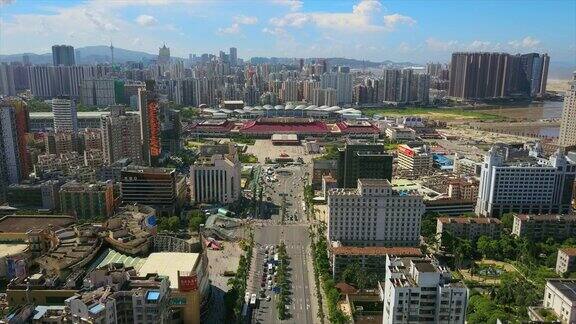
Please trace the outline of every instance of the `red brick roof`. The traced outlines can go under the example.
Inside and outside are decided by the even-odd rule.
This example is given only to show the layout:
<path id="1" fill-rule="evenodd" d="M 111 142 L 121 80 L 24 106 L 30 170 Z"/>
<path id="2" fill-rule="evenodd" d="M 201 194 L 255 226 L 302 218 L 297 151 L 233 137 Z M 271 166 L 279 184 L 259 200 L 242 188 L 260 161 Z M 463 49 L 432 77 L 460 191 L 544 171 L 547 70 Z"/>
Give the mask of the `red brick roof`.
<path id="1" fill-rule="evenodd" d="M 574 247 L 568 247 L 564 248 L 562 248 L 559 250 L 570 256 L 576 256 L 576 248 Z"/>
<path id="2" fill-rule="evenodd" d="M 313 120 L 305 121 L 298 119 L 293 120 L 287 119 L 281 121 L 277 120 L 260 119 L 245 122 L 240 129 L 240 133 L 273 134 L 277 133 L 312 134 L 323 134 L 328 133 L 328 129 L 325 123 Z"/>
<path id="3" fill-rule="evenodd" d="M 341 293 L 346 294 L 353 294 L 357 293 L 358 290 L 353 286 L 344 282 L 340 282 L 335 285 L 335 288 L 339 290 Z"/>
<path id="4" fill-rule="evenodd" d="M 414 247 L 364 247 L 342 246 L 337 247 L 331 247 L 331 252 L 336 255 L 388 255 L 388 254 L 400 256 L 423 256 L 422 252 L 420 248 Z"/>
<path id="5" fill-rule="evenodd" d="M 349 134 L 380 134 L 380 129 L 376 126 L 368 122 L 355 124 L 351 124 L 347 122 L 339 122 L 336 124 L 342 133 Z"/>

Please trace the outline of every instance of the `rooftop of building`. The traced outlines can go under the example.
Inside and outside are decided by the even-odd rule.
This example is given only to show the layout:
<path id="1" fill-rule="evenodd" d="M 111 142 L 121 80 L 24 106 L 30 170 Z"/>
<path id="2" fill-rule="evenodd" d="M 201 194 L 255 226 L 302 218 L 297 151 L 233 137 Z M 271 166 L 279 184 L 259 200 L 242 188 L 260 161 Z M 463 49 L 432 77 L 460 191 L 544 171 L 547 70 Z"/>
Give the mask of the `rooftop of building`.
<path id="1" fill-rule="evenodd" d="M 567 255 L 570 256 L 576 256 L 576 247 L 563 247 L 565 248 L 560 248 L 559 251 L 561 251 Z"/>
<path id="2" fill-rule="evenodd" d="M 440 217 L 436 220 L 444 224 L 454 223 L 465 224 L 469 224 L 473 223 L 478 224 L 498 224 L 498 225 L 502 223 L 499 219 L 495 218 L 479 217 Z"/>
<path id="3" fill-rule="evenodd" d="M 122 264 L 126 267 L 131 267 L 138 271 L 142 266 L 146 260 L 146 258 L 131 256 L 121 253 L 112 249 L 108 248 L 101 252 L 88 267 L 89 271 L 94 269 L 101 268 L 110 264 Z"/>
<path id="4" fill-rule="evenodd" d="M 575 303 L 576 301 L 576 279 L 547 279 L 547 285 L 551 285 L 553 287 L 557 290 L 569 300 Z"/>
<path id="5" fill-rule="evenodd" d="M 27 244 L 0 244 L 0 258 L 16 255 L 25 251 L 29 248 Z"/>
<path id="6" fill-rule="evenodd" d="M 169 175 L 175 172 L 175 169 L 171 168 L 151 167 L 130 165 L 123 169 L 122 172 L 123 173 L 131 174 L 135 173 L 146 174 L 162 174 Z"/>
<path id="7" fill-rule="evenodd" d="M 75 192 L 98 191 L 102 191 L 108 189 L 106 188 L 112 184 L 110 183 L 102 183 L 104 182 L 96 183 L 91 183 L 79 182 L 74 180 L 64 184 L 60 187 L 60 191 L 71 192 Z"/>
<path id="8" fill-rule="evenodd" d="M 170 286 L 173 290 L 178 288 L 178 272 L 183 272 L 187 273 L 193 271 L 201 255 L 197 253 L 162 252 L 150 254 L 138 272 L 141 274 L 155 273 L 159 275 L 168 276 L 170 281 Z"/>
<path id="9" fill-rule="evenodd" d="M 49 228 L 58 229 L 67 227 L 75 223 L 75 218 L 67 215 L 8 215 L 0 218 L 0 232 L 11 233 L 25 233 L 32 229 L 40 230 Z"/>
<path id="10" fill-rule="evenodd" d="M 365 255 L 376 256 L 392 255 L 403 256 L 423 256 L 421 249 L 416 247 L 380 247 L 368 246 L 364 247 L 350 246 L 339 246 L 337 245 L 330 248 L 332 254 L 337 255 L 361 256 Z"/>
<path id="11" fill-rule="evenodd" d="M 566 215 L 558 214 L 545 214 L 541 215 L 529 214 L 518 214 L 514 217 L 524 221 L 567 221 L 576 222 L 576 214 L 570 214 Z"/>

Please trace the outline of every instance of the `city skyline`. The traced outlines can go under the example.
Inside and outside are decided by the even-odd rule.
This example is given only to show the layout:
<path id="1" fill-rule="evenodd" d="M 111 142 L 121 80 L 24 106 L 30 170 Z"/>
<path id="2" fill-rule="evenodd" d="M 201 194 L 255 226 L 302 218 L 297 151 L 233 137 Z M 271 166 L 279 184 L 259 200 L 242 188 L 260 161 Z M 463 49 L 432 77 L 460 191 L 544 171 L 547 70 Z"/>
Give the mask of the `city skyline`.
<path id="1" fill-rule="evenodd" d="M 358 1 L 314 2 L 293 0 L 243 1 L 234 2 L 218 1 L 145 0 L 139 1 L 45 1 L 31 2 L 3 0 L 2 5 L 0 37 L 0 54 L 33 53 L 49 53 L 53 44 L 67 44 L 77 47 L 112 43 L 116 46 L 155 54 L 164 42 L 170 47 L 172 55 L 186 58 L 191 53 L 214 53 L 232 46 L 239 48 L 238 57 L 245 58 L 260 56 L 293 57 L 344 57 L 377 61 L 392 60 L 422 63 L 431 60 L 448 62 L 450 53 L 456 51 L 493 51 L 515 53 L 549 53 L 554 63 L 576 64 L 576 23 L 571 15 L 576 9 L 576 4 L 570 1 L 526 2 L 519 7 L 515 1 L 458 3 L 442 1 L 431 3 L 364 0 Z M 195 36 L 199 30 L 203 36 L 201 40 Z M 489 18 L 491 24 L 482 24 Z"/>

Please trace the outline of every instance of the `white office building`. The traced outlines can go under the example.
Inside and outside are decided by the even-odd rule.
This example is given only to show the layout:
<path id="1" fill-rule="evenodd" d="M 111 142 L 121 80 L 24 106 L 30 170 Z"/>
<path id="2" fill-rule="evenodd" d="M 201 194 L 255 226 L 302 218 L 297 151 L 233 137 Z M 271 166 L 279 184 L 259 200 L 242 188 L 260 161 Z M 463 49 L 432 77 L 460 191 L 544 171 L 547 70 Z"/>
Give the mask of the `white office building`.
<path id="1" fill-rule="evenodd" d="M 357 188 L 353 189 L 336 188 L 329 191 L 327 200 L 328 210 L 328 240 L 333 241 L 339 241 L 344 245 L 371 246 L 415 246 L 419 244 L 421 217 L 425 211 L 422 197 L 415 192 L 401 191 L 394 190 L 387 179 L 359 179 Z"/>
<path id="2" fill-rule="evenodd" d="M 379 283 L 380 296 L 383 303 L 383 324 L 418 323 L 435 323 L 442 324 L 465 323 L 468 298 L 468 290 L 462 282 L 452 282 L 451 273 L 449 269 L 438 264 L 437 260 L 430 258 L 402 258 L 392 255 L 386 255 L 386 270 L 385 281 Z"/>
<path id="3" fill-rule="evenodd" d="M 57 132 L 72 132 L 73 134 L 77 134 L 78 128 L 77 114 L 75 102 L 69 99 L 54 98 L 52 101 L 52 110 L 54 117 L 54 130 Z"/>
<path id="4" fill-rule="evenodd" d="M 530 214 L 544 214 L 555 213 L 564 214 L 570 212 L 574 180 L 576 175 L 576 164 L 559 151 L 547 159 L 527 157 L 519 161 L 504 162 L 502 155 L 498 154 L 496 149 L 492 148 L 485 157 L 482 165 L 478 198 L 475 212 L 480 215 L 494 217 L 511 212 Z"/>
<path id="5" fill-rule="evenodd" d="M 240 198 L 241 190 L 241 164 L 238 158 L 236 148 L 231 144 L 225 145 L 205 145 L 201 147 L 198 159 L 191 167 L 190 175 L 192 199 L 197 203 L 230 203 L 234 202 Z"/>

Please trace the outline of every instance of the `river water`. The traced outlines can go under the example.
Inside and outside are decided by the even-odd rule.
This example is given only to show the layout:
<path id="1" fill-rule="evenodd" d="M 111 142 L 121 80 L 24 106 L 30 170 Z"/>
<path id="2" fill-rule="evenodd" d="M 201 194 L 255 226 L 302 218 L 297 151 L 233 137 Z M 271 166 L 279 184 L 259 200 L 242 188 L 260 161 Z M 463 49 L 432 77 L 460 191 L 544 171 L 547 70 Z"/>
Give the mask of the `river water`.
<path id="1" fill-rule="evenodd" d="M 560 119 L 562 112 L 563 102 L 555 101 L 545 101 L 543 102 L 536 102 L 515 106 L 493 106 L 488 109 L 483 109 L 478 111 L 501 116 L 520 121 L 534 121 L 556 119 Z M 559 126 L 546 126 L 544 127 L 535 127 L 527 128 L 526 131 L 532 132 L 537 130 L 538 134 L 545 137 L 559 137 Z"/>

